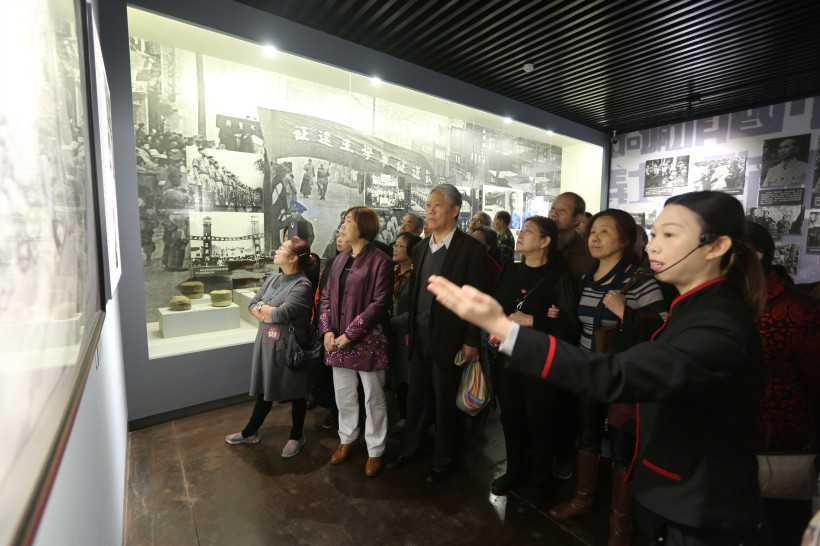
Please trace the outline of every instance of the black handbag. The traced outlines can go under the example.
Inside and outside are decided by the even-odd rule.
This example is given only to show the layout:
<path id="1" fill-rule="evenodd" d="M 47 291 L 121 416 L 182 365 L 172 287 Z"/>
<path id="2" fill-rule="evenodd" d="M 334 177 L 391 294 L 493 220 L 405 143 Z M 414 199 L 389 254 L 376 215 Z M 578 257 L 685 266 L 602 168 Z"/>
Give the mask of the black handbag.
<path id="1" fill-rule="evenodd" d="M 263 328 L 263 340 L 267 343 L 271 343 L 277 346 L 276 358 L 279 365 L 283 365 L 292 370 L 300 370 L 322 360 L 323 347 L 317 343 L 315 336 L 309 336 L 310 342 L 308 347 L 304 347 L 299 343 L 293 326 L 281 324 L 265 324 Z"/>
<path id="2" fill-rule="evenodd" d="M 299 368 L 306 368 L 322 364 L 324 357 L 324 347 L 322 339 L 317 330 L 314 329 L 308 337 L 307 346 L 302 347 L 297 341 L 296 345 L 299 349 L 298 359 L 294 357 L 294 362 L 298 362 Z M 295 332 L 293 334 L 292 333 L 295 341 Z M 290 331 L 294 332 L 292 326 Z"/>

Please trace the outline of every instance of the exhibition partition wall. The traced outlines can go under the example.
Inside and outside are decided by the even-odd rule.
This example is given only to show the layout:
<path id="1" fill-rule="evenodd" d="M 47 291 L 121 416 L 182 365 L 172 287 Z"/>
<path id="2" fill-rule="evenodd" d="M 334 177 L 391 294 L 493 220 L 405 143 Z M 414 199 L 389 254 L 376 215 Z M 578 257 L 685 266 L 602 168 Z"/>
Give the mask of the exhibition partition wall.
<path id="1" fill-rule="evenodd" d="M 94 1 L 88 0 L 33 0 L 29 2 L 4 4 L 0 12 L 0 43 L 5 52 L 24 51 L 21 55 L 7 54 L 0 57 L 3 73 L 15 75 L 0 88 L 0 270 L 3 280 L 0 296 L 0 425 L 6 446 L 0 458 L 0 544 L 30 544 L 41 521 L 59 521 L 63 503 L 48 496 L 68 480 L 86 481 L 93 468 L 89 462 L 112 454 L 111 471 L 82 492 L 90 496 L 110 487 L 115 503 L 109 514 L 121 517 L 122 488 L 124 484 L 125 408 L 116 293 L 121 271 L 107 80 L 97 29 Z M 76 431 L 94 429 L 97 442 L 91 457 L 78 446 Z M 99 399 L 105 415 L 87 411 L 91 398 Z"/>
<path id="2" fill-rule="evenodd" d="M 594 211 L 602 201 L 607 135 L 467 84 L 230 1 L 209 2 L 205 11 L 197 2 L 138 1 L 128 8 L 115 2 L 103 8 L 110 39 L 103 35 L 103 47 L 110 55 L 127 60 L 131 70 L 111 75 L 120 209 L 124 242 L 123 306 L 131 310 L 123 319 L 130 420 L 137 419 L 244 392 L 248 381 L 248 358 L 257 327 L 245 308 L 264 276 L 274 270 L 270 256 L 281 242 L 283 228 L 294 225 L 322 258 L 331 256 L 340 213 L 353 204 L 375 207 L 382 219 L 381 241 L 393 242 L 401 217 L 409 211 L 422 213 L 427 193 L 436 183 L 449 182 L 460 188 L 464 197 L 463 222 L 476 210 L 512 210 L 516 227 L 527 214 L 546 213 L 554 196 L 562 190 L 575 189 L 588 197 Z M 567 156 L 580 163 L 568 167 Z"/>
<path id="3" fill-rule="evenodd" d="M 748 219 L 764 225 L 776 241 L 775 262 L 783 265 L 798 284 L 820 282 L 820 127 L 820 96 L 625 134 L 620 136 L 612 151 L 609 198 L 610 206 L 624 209 L 632 213 L 640 224 L 650 229 L 668 196 L 696 190 L 720 190 L 735 196 L 745 207 Z"/>

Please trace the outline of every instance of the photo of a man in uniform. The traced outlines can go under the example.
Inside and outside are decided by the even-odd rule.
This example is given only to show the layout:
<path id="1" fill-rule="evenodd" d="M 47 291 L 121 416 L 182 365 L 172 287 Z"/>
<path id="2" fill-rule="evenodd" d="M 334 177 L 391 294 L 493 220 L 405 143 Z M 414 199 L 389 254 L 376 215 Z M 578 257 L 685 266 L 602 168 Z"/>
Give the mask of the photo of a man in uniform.
<path id="1" fill-rule="evenodd" d="M 795 187 L 804 184 L 807 167 L 809 135 L 798 136 L 764 141 L 764 163 L 766 167 L 763 176 L 762 187 Z"/>

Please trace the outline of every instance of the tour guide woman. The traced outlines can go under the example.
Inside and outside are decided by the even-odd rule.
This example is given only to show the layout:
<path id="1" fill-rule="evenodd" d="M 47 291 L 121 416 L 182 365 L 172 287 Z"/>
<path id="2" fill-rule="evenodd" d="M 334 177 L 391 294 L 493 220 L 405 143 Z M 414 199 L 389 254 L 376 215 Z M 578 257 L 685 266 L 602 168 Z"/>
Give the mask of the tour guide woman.
<path id="1" fill-rule="evenodd" d="M 496 337 L 511 369 L 604 402 L 638 402 L 638 446 L 631 469 L 636 524 L 645 538 L 669 545 L 759 545 L 761 510 L 754 445 L 756 408 L 761 390 L 761 346 L 753 321 L 762 308 L 763 280 L 760 265 L 744 241 L 744 213 L 739 202 L 727 194 L 706 191 L 683 194 L 669 199 L 654 226 L 648 249 L 651 267 L 659 280 L 674 285 L 681 294 L 671 305 L 668 318 L 649 340 L 618 354 L 593 354 L 540 332 L 514 324 L 495 300 L 470 286 L 460 288 L 439 277 L 431 278 L 429 287 L 440 303 Z"/>

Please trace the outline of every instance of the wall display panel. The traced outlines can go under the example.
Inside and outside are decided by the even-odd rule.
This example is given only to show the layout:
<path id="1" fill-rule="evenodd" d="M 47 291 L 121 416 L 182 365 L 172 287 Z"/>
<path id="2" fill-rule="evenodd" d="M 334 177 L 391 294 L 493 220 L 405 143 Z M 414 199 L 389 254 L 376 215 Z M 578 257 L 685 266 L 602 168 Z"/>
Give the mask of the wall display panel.
<path id="1" fill-rule="evenodd" d="M 815 97 L 620 135 L 612 153 L 610 179 L 609 206 L 623 209 L 643 219 L 645 227 L 651 228 L 667 197 L 694 190 L 717 190 L 734 195 L 744 206 L 748 218 L 766 227 L 776 242 L 775 262 L 782 264 L 798 283 L 820 282 L 820 258 L 818 246 L 820 219 L 820 98 Z"/>
<path id="2" fill-rule="evenodd" d="M 120 247 L 119 224 L 117 206 L 116 178 L 113 153 L 113 134 L 111 116 L 111 101 L 105 66 L 96 26 L 93 24 L 89 26 L 89 71 L 93 76 L 90 88 L 92 128 L 92 140 L 95 152 L 95 167 L 98 190 L 98 200 L 102 215 L 101 234 L 105 242 L 101 249 L 105 266 L 103 276 L 105 301 L 111 299 L 122 275 L 122 260 Z"/>
<path id="3" fill-rule="evenodd" d="M 0 544 L 30 544 L 58 466 L 91 364 L 102 324 L 99 231 L 95 202 L 96 191 L 91 159 L 94 155 L 89 124 L 90 90 L 88 40 L 91 16 L 84 2 L 69 0 L 33 0 L 29 2 L 5 3 L 0 10 L 0 47 L 6 52 L 26 52 L 0 56 L 2 74 L 13 75 L 0 88 L 0 275 L 3 280 L 0 290 L 0 428 L 3 432 L 4 447 L 0 454 Z"/>
<path id="4" fill-rule="evenodd" d="M 186 347 L 185 340 L 164 338 L 162 324 L 170 312 L 170 300 L 181 293 L 183 282 L 202 281 L 205 295 L 217 290 L 239 290 L 253 290 L 274 269 L 272 258 L 286 226 L 296 225 L 315 253 L 328 260 L 335 254 L 335 239 L 342 213 L 352 205 L 366 205 L 376 210 L 380 218 L 379 240 L 392 244 L 406 212 L 424 213 L 427 196 L 434 185 L 446 182 L 458 186 L 464 201 L 460 221 L 466 228 L 470 215 L 483 208 L 483 187 L 500 190 L 504 202 L 496 209 L 512 210 L 516 228 L 531 209 L 544 214 L 562 187 L 563 147 L 588 144 L 386 83 L 377 84 L 363 76 L 280 52 L 271 58 L 269 49 L 129 7 L 130 47 L 141 239 L 144 264 L 146 318 L 151 358 L 253 340 L 255 324 L 243 312 L 235 329 L 207 337 L 211 344 L 194 335 Z"/>

